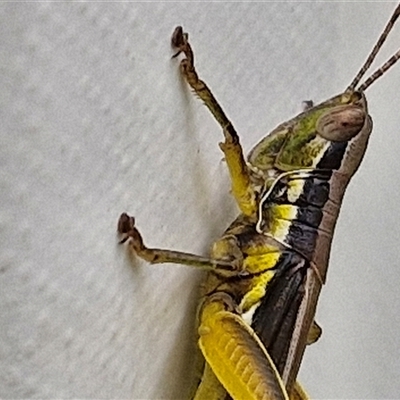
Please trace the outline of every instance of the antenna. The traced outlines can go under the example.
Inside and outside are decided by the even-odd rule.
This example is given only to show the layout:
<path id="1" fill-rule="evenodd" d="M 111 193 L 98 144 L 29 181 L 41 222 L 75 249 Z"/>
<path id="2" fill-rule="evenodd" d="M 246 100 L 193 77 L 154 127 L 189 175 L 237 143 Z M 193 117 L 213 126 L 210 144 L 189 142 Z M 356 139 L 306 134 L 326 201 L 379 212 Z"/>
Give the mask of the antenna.
<path id="1" fill-rule="evenodd" d="M 360 70 L 349 86 L 346 91 L 354 91 L 356 87 L 359 83 L 361 79 L 369 68 L 383 45 L 394 25 L 400 15 L 400 3 L 394 11 L 391 17 L 379 38 L 361 69 Z M 360 86 L 359 90 L 364 90 L 372 84 L 376 80 L 381 76 L 392 66 L 396 63 L 400 57 L 400 49 L 380 68 L 376 71 Z"/>

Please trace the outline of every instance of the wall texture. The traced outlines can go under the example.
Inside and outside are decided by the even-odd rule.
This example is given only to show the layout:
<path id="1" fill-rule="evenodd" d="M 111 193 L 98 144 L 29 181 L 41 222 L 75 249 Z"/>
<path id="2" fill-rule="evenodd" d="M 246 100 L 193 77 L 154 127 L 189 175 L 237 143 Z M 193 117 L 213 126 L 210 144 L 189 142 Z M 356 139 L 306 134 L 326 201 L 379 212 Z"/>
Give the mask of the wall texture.
<path id="1" fill-rule="evenodd" d="M 174 399 L 186 397 L 191 384 L 196 301 L 201 272 L 178 266 L 150 266 L 130 256 L 117 244 L 116 221 L 122 211 L 133 213 L 148 245 L 205 254 L 236 214 L 222 157 L 217 145 L 222 136 L 218 125 L 182 82 L 169 42 L 174 26 L 183 25 L 190 33 L 199 72 L 209 84 L 235 124 L 247 150 L 277 124 L 299 112 L 304 99 L 320 101 L 343 90 L 356 73 L 396 5 L 390 3 L 4 3 L 0 5 L 0 120 L 0 229 L 0 397 L 4 399 L 29 398 Z M 300 377 L 313 398 L 395 398 L 400 391 L 398 372 L 400 368 L 399 265 L 400 205 L 399 64 L 369 91 L 370 111 L 376 124 L 365 161 L 348 191 L 335 238 L 327 286 L 321 298 L 318 319 L 325 331 L 321 340 L 307 351 Z M 387 59 L 397 48 L 400 36 L 398 28 L 379 60 Z"/>

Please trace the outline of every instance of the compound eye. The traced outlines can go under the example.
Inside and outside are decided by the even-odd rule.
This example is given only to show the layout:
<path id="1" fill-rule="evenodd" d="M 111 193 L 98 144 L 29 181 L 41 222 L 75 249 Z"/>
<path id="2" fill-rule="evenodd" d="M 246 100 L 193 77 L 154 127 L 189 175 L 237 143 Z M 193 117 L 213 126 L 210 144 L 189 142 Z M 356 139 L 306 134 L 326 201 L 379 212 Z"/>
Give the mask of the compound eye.
<path id="1" fill-rule="evenodd" d="M 325 139 L 334 142 L 341 142 L 348 141 L 359 133 L 364 126 L 366 115 L 365 111 L 360 107 L 352 105 L 341 105 L 328 110 L 318 119 L 316 127 L 318 134 Z"/>

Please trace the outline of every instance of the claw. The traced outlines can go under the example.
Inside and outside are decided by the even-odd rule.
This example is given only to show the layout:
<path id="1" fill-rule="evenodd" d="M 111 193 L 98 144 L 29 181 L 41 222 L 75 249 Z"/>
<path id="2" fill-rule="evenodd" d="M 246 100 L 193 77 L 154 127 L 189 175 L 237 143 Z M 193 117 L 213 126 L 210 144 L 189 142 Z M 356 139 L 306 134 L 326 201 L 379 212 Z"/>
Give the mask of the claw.
<path id="1" fill-rule="evenodd" d="M 177 26 L 174 31 L 171 39 L 171 43 L 173 47 L 180 48 L 185 45 L 186 41 L 187 43 L 188 34 L 183 32 L 183 28 L 181 26 Z"/>
<path id="2" fill-rule="evenodd" d="M 122 213 L 118 221 L 118 228 L 117 226 L 118 233 L 122 234 L 126 234 L 133 230 L 135 225 L 135 221 L 134 217 L 132 217 L 125 213 Z"/>
<path id="3" fill-rule="evenodd" d="M 133 248 L 136 252 L 140 252 L 141 250 L 145 249 L 142 238 L 139 232 L 135 226 L 135 218 L 125 213 L 122 213 L 118 221 L 118 228 L 117 226 L 118 233 L 124 236 L 119 243 L 122 244 L 126 242 L 127 240 L 131 239 L 131 243 Z"/>
<path id="4" fill-rule="evenodd" d="M 117 229 L 118 233 L 124 236 L 120 241 L 119 244 L 122 244 L 126 242 L 131 236 L 132 231 L 133 231 L 135 223 L 135 219 L 127 214 L 126 213 L 122 213 L 118 221 Z"/>
<path id="5" fill-rule="evenodd" d="M 184 32 L 183 33 L 183 28 L 181 26 L 177 26 L 179 27 L 176 27 L 172 35 L 171 42 L 172 47 L 177 48 L 178 48 L 178 52 L 172 56 L 172 58 L 176 58 L 181 52 L 186 52 L 187 46 L 188 34 Z"/>

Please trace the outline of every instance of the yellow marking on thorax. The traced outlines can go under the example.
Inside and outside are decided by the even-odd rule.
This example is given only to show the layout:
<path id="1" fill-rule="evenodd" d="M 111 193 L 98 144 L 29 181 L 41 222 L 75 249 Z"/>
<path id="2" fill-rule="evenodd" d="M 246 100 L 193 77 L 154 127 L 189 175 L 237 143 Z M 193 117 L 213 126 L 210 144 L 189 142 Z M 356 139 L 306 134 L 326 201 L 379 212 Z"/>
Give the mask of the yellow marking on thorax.
<path id="1" fill-rule="evenodd" d="M 245 252 L 247 255 L 246 260 L 252 259 L 251 258 L 250 256 L 259 256 L 279 253 L 280 249 L 278 245 L 274 244 L 267 243 L 257 244 L 250 242 L 250 245 L 245 247 Z M 266 269 L 264 268 L 259 271 Z M 249 261 L 246 262 L 249 263 Z"/>
<path id="2" fill-rule="evenodd" d="M 303 191 L 306 181 L 303 179 L 296 179 L 288 182 L 287 187 L 287 197 L 289 202 L 293 203 L 299 198 Z"/>
<path id="3" fill-rule="evenodd" d="M 253 278 L 252 281 L 252 287 L 244 296 L 239 306 L 243 313 L 249 311 L 251 307 L 257 304 L 265 295 L 267 287 L 270 282 L 275 275 L 275 271 L 270 270 L 265 272 L 262 274 Z"/>
<path id="4" fill-rule="evenodd" d="M 321 160 L 329 146 L 330 146 L 330 142 L 327 140 L 318 135 L 314 138 L 314 139 L 310 141 L 309 146 L 311 148 L 310 152 L 312 156 L 312 168 L 316 168 L 316 167 Z"/>
<path id="5" fill-rule="evenodd" d="M 245 313 L 253 306 L 261 300 L 265 295 L 267 286 L 275 274 L 274 268 L 275 268 L 281 255 L 280 251 L 276 250 L 267 253 L 250 256 L 248 256 L 244 259 L 243 266 L 246 271 L 252 273 L 258 273 L 260 274 L 251 278 L 250 288 L 243 297 L 240 306 L 241 310 Z"/>
<path id="6" fill-rule="evenodd" d="M 280 251 L 273 251 L 275 252 L 264 253 L 266 254 L 251 255 L 246 257 L 243 262 L 243 269 L 251 274 L 260 273 L 267 270 L 274 268 L 280 256 Z"/>
<path id="7" fill-rule="evenodd" d="M 280 242 L 284 242 L 288 235 L 292 222 L 297 216 L 297 206 L 285 204 L 283 205 L 275 205 L 270 207 L 269 212 L 270 220 L 268 232 L 268 236 L 275 238 Z"/>

